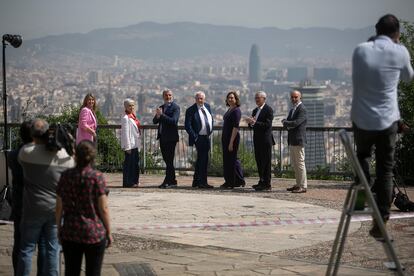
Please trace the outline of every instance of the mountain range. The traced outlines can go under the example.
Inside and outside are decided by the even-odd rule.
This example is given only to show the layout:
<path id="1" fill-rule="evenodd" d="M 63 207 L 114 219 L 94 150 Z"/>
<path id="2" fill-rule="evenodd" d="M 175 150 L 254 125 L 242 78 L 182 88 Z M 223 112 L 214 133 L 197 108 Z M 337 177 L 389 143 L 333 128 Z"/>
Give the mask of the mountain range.
<path id="1" fill-rule="evenodd" d="M 146 59 L 153 58 L 187 58 L 204 56 L 233 54 L 247 56 L 252 44 L 257 44 L 260 48 L 260 54 L 264 57 L 277 57 L 281 58 L 310 57 L 350 57 L 355 46 L 361 42 L 367 40 L 373 33 L 373 26 L 361 29 L 348 29 L 342 30 L 331 28 L 307 28 L 281 29 L 273 27 L 261 28 L 253 28 L 229 26 L 224 26 L 186 22 L 163 24 L 151 22 L 143 22 L 138 24 L 119 28 L 107 28 L 94 30 L 83 34 L 79 33 L 48 36 L 42 38 L 25 41 L 24 46 L 25 52 L 43 56 L 51 53 L 66 54 L 73 54 L 73 53 L 131 57 Z"/>

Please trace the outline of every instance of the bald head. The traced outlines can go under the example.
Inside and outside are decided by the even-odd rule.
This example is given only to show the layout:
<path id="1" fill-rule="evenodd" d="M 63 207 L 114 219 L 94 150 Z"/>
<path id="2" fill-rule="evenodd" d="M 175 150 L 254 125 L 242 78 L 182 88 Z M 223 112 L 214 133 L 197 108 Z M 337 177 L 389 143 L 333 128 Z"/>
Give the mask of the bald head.
<path id="1" fill-rule="evenodd" d="M 43 119 L 39 118 L 37 118 L 33 120 L 31 126 L 30 133 L 35 143 L 40 144 L 45 143 L 47 140 L 47 132 L 49 128 L 49 126 L 47 122 Z"/>
<path id="2" fill-rule="evenodd" d="M 293 90 L 290 95 L 292 104 L 295 105 L 299 103 L 300 101 L 301 103 L 301 93 L 299 91 L 295 90 Z"/>

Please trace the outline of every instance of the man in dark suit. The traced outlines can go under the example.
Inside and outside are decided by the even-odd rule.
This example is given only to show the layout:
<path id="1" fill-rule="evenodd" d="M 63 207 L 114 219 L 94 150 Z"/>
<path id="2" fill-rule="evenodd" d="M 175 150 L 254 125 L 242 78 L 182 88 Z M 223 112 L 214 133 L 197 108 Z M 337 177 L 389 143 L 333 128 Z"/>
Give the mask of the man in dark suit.
<path id="1" fill-rule="evenodd" d="M 153 123 L 158 124 L 158 134 L 156 138 L 160 140 L 160 147 L 162 155 L 166 165 L 166 174 L 163 183 L 158 187 L 163 189 L 168 188 L 172 188 L 177 186 L 177 182 L 175 177 L 174 158 L 176 145 L 179 139 L 178 133 L 178 129 L 177 125 L 179 120 L 180 110 L 179 106 L 173 101 L 173 94 L 171 90 L 168 89 L 163 91 L 164 104 L 157 108 L 155 112 L 156 113 L 153 119 Z"/>
<path id="2" fill-rule="evenodd" d="M 288 142 L 291 161 L 295 174 L 296 181 L 296 185 L 286 189 L 294 193 L 305 193 L 307 190 L 307 184 L 305 160 L 305 155 L 304 146 L 306 143 L 306 130 L 307 116 L 306 109 L 301 100 L 301 93 L 298 91 L 292 91 L 291 94 L 292 109 L 290 111 L 287 118 L 282 120 L 282 124 L 288 131 Z"/>
<path id="3" fill-rule="evenodd" d="M 210 189 L 214 187 L 207 183 L 208 156 L 210 148 L 210 137 L 213 127 L 213 119 L 211 113 L 210 105 L 205 102 L 205 93 L 199 90 L 195 95 L 195 101 L 197 102 L 186 110 L 185 121 L 185 128 L 189 136 L 189 146 L 195 145 L 197 152 L 197 157 L 192 186 L 204 189 Z"/>
<path id="4" fill-rule="evenodd" d="M 246 118 L 247 123 L 253 130 L 253 138 L 256 162 L 260 179 L 257 185 L 253 185 L 253 188 L 257 191 L 271 190 L 271 155 L 272 147 L 275 143 L 272 133 L 273 109 L 265 103 L 266 101 L 266 92 L 260 91 L 255 94 L 255 99 L 257 107 L 253 110 L 251 117 Z"/>

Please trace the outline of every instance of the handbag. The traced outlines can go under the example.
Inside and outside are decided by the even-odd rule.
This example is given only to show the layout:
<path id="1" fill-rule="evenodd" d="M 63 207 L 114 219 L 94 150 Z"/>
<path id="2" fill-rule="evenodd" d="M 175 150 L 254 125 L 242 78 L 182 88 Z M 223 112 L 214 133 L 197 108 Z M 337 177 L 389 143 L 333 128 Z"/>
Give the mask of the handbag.
<path id="1" fill-rule="evenodd" d="M 404 191 L 404 192 L 400 189 L 396 182 L 394 180 L 394 186 L 397 190 L 397 192 L 394 191 L 394 205 L 401 211 L 405 212 L 409 212 L 414 211 L 414 202 L 412 202 L 409 198 L 407 194 L 404 186 L 403 185 Z"/>

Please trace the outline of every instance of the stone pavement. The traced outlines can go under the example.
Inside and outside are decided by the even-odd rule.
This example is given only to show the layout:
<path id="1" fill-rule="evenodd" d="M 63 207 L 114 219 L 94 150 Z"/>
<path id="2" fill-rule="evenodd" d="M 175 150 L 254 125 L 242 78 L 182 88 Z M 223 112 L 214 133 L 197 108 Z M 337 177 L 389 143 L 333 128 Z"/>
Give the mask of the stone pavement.
<path id="1" fill-rule="evenodd" d="M 109 197 L 110 207 L 115 241 L 113 246 L 107 250 L 103 267 L 103 275 L 304 275 L 324 275 L 332 241 L 335 236 L 337 224 L 311 224 L 243 227 L 243 223 L 281 220 L 286 221 L 296 221 L 302 219 L 322 219 L 339 217 L 347 183 L 328 183 L 321 181 L 310 181 L 308 193 L 296 195 L 286 192 L 285 188 L 293 184 L 292 180 L 274 179 L 272 192 L 254 192 L 250 187 L 258 181 L 254 178 L 247 178 L 247 188 L 241 188 L 231 191 L 215 190 L 199 190 L 191 188 L 191 177 L 179 176 L 179 187 L 175 189 L 161 190 L 157 188 L 162 180 L 161 176 L 145 175 L 141 177 L 141 188 L 131 189 L 120 188 L 121 178 L 120 174 L 107 174 L 107 181 L 111 191 Z M 0 275 L 11 275 L 12 269 L 10 260 L 12 241 L 12 225 L 0 225 Z M 393 275 L 381 267 L 372 268 L 346 261 L 348 255 L 344 254 L 346 264 L 340 267 L 339 275 Z M 350 243 L 354 242 L 352 237 L 361 235 L 358 230 L 367 226 L 363 223 L 352 223 L 350 231 Z M 322 258 L 317 259 L 307 258 L 304 249 L 319 249 L 314 255 L 324 254 Z M 210 177 L 209 182 L 217 188 L 222 183 L 222 178 Z M 189 224 L 203 223 L 205 227 L 191 228 L 183 228 Z M 378 244 L 369 240 L 373 245 L 367 251 L 378 250 Z M 405 255 L 413 253 L 412 247 L 402 251 Z M 221 227 L 226 223 L 233 223 L 239 227 Z M 206 227 L 206 222 L 215 225 Z M 356 242 L 355 247 L 362 246 Z"/>

